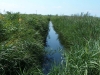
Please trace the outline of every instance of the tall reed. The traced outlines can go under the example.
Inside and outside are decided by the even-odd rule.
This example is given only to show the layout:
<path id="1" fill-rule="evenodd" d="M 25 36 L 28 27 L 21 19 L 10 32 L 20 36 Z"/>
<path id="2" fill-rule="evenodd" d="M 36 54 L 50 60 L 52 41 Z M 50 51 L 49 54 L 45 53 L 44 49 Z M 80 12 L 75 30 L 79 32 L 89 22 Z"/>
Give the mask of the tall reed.
<path id="1" fill-rule="evenodd" d="M 53 22 L 55 30 L 56 30 L 59 35 L 59 37 L 61 41 L 64 46 L 65 48 L 66 46 L 66 50 L 64 54 L 65 54 L 65 59 L 66 63 L 63 67 L 63 70 L 59 71 L 62 72 L 59 74 L 59 72 L 58 73 L 59 75 L 63 74 L 64 75 L 99 75 L 100 73 L 100 18 L 91 16 L 87 13 L 87 14 L 76 15 L 68 16 L 52 16 L 52 18 L 51 18 Z M 55 75 L 57 75 L 56 73 Z"/>
<path id="2" fill-rule="evenodd" d="M 33 74 L 37 75 L 40 69 L 41 71 L 41 66 L 44 53 L 44 41 L 46 37 L 48 26 L 47 27 L 48 23 L 47 16 L 38 15 L 32 14 L 27 14 L 13 13 L 8 11 L 6 14 L 2 14 L 3 18 L 2 20 L 0 17 L 0 75 L 19 75 L 23 73 L 23 74 L 28 72 L 32 71 Z M 5 34 L 7 36 L 3 37 L 1 37 L 1 34 Z M 7 39 L 1 40 L 1 38 L 5 38 Z M 2 24 L 2 28 L 1 26 Z"/>

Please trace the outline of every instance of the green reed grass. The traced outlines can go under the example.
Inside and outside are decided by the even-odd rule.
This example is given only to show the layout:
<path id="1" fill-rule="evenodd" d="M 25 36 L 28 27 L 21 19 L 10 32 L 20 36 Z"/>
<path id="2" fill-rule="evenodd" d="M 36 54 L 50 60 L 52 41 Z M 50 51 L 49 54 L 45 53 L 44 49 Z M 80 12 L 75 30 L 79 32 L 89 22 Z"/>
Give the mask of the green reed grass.
<path id="1" fill-rule="evenodd" d="M 66 49 L 65 54 L 64 52 L 65 56 L 65 61 L 66 63 L 60 71 L 56 70 L 58 71 L 58 73 L 54 75 L 100 75 L 100 18 L 91 16 L 87 13 L 87 14 L 76 15 L 68 16 L 52 16 L 52 18 L 51 18 L 53 22 L 55 30 L 56 30 L 59 35 L 59 37 L 61 41 L 61 42 L 64 46 Z"/>
<path id="2" fill-rule="evenodd" d="M 8 12 L 6 14 L 2 14 L 3 18 L 0 18 L 0 49 L 0 75 L 25 75 L 29 75 L 29 71 L 31 74 L 31 72 L 36 75 L 39 75 L 39 70 L 41 70 L 41 66 L 44 53 L 44 47 L 45 39 L 47 34 L 48 26 L 48 17 L 46 16 L 30 14 L 24 14 Z M 6 36 L 2 37 L 7 39 L 1 40 L 1 34 L 5 34 Z M 1 26 L 2 24 L 2 28 Z M 6 31 L 3 31 L 4 30 Z"/>

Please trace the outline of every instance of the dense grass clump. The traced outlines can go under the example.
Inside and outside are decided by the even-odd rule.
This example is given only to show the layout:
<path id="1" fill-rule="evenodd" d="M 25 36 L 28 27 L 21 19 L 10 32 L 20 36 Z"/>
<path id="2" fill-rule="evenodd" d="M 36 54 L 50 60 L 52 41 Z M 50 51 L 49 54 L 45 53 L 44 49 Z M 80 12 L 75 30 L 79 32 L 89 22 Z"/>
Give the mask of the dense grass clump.
<path id="1" fill-rule="evenodd" d="M 65 60 L 66 64 L 64 66 L 63 64 L 63 69 L 54 75 L 57 75 L 87 75 L 99 75 L 100 73 L 100 18 L 91 16 L 90 17 L 88 13 L 86 14 L 77 15 L 67 16 L 53 16 L 52 19 L 54 26 L 55 29 L 59 35 L 59 39 L 60 37 L 61 42 L 64 46 L 65 48 L 66 46 L 65 56 Z"/>
<path id="2" fill-rule="evenodd" d="M 48 26 L 47 27 L 48 23 L 47 16 L 38 15 L 32 14 L 24 14 L 8 12 L 5 14 L 0 14 L 0 75 L 34 75 L 39 75 L 41 71 L 41 66 L 43 58 L 44 52 L 44 43 L 47 34 Z"/>

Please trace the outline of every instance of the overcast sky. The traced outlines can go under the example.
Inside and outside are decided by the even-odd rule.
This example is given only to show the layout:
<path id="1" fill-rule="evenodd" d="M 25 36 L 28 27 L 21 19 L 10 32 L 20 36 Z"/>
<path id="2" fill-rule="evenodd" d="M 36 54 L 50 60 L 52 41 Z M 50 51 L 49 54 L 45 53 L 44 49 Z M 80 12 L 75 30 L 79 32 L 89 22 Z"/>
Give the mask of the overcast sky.
<path id="1" fill-rule="evenodd" d="M 65 14 L 63 15 L 79 14 L 82 12 L 87 13 L 85 12 L 89 12 L 91 15 L 95 16 L 95 15 L 100 17 L 100 0 L 0 0 L 0 12 L 3 12 L 4 10 L 7 11 L 15 12 L 26 13 L 36 13 L 37 11 L 37 14 L 50 14 L 54 15 L 56 14 L 61 15 Z"/>

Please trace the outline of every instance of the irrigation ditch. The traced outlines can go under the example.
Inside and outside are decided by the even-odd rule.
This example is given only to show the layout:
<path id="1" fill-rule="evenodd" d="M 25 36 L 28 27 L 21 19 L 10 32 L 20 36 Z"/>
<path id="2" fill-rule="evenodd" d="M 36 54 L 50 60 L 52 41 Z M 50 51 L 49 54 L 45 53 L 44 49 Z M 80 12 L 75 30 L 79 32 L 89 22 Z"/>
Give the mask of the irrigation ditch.
<path id="1" fill-rule="evenodd" d="M 55 65 L 57 66 L 57 65 L 61 64 L 61 63 L 63 60 L 63 54 L 62 56 L 63 51 L 63 47 L 59 40 L 58 36 L 59 36 L 56 32 L 53 27 L 53 25 L 51 21 L 49 21 L 49 26 L 48 24 L 49 28 L 48 33 L 46 40 L 45 52 L 46 51 L 47 52 L 44 58 L 43 68 L 43 72 L 44 74 L 48 74 L 52 67 Z"/>

